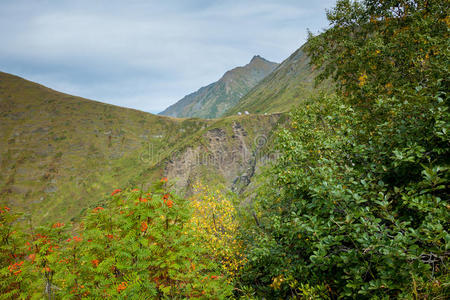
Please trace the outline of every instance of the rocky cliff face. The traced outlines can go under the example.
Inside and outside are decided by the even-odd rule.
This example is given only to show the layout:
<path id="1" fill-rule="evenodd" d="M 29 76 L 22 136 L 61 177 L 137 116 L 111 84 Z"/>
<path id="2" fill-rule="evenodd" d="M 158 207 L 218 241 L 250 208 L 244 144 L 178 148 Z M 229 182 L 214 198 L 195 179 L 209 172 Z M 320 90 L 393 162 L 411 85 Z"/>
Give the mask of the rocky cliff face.
<path id="1" fill-rule="evenodd" d="M 243 116 L 230 118 L 212 125 L 201 134 L 201 143 L 187 147 L 178 152 L 173 154 L 166 164 L 164 173 L 170 178 L 174 179 L 176 189 L 189 195 L 191 186 L 196 181 L 204 180 L 210 184 L 221 184 L 239 193 L 245 190 L 252 180 L 258 167 L 265 164 L 276 157 L 276 153 L 272 152 L 270 143 L 272 139 L 272 135 L 284 118 L 279 113 L 265 116 Z"/>

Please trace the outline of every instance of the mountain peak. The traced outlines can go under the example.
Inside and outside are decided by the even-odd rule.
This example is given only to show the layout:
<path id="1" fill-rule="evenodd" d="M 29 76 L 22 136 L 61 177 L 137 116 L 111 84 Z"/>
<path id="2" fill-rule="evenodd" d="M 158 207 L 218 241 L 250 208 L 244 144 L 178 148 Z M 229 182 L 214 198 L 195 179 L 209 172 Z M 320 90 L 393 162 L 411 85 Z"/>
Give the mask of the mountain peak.
<path id="1" fill-rule="evenodd" d="M 279 64 L 267 60 L 256 54 L 249 63 L 244 66 L 237 67 L 228 71 L 216 82 L 201 88 L 195 92 L 186 96 L 159 114 L 176 117 L 187 117 L 216 118 L 221 116 L 232 107 L 260 81 L 276 68 Z"/>
<path id="2" fill-rule="evenodd" d="M 251 59 L 250 63 L 261 61 L 268 61 L 259 55 L 256 55 Z"/>

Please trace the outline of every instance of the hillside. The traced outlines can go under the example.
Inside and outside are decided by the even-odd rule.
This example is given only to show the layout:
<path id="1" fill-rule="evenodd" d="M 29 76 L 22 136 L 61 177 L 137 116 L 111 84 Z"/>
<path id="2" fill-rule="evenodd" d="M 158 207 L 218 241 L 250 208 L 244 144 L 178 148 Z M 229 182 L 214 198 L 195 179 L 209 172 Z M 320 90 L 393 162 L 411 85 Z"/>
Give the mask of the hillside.
<path id="1" fill-rule="evenodd" d="M 166 174 L 174 180 L 176 189 L 181 193 L 188 192 L 195 178 L 215 178 L 216 182 L 233 189 L 240 190 L 249 184 L 254 171 L 258 145 L 254 141 L 262 134 L 264 140 L 278 122 L 280 116 L 249 116 L 233 117 L 212 121 L 197 119 L 175 119 L 106 104 L 61 93 L 40 85 L 6 73 L 0 73 L 0 201 L 30 213 L 36 223 L 57 217 L 64 220 L 78 216 L 82 209 L 93 205 L 114 188 L 132 185 L 144 186 Z"/>
<path id="2" fill-rule="evenodd" d="M 197 91 L 186 96 L 159 114 L 174 117 L 187 117 L 216 118 L 222 116 L 227 110 L 231 108 L 252 88 L 260 81 L 273 71 L 279 64 L 271 62 L 259 56 L 254 56 L 250 62 L 244 66 L 235 68 L 225 73 L 221 79 L 207 86 L 201 88 Z"/>
<path id="3" fill-rule="evenodd" d="M 211 119 L 165 117 L 110 105 L 61 93 L 10 74 L 0 73 L 0 299 L 352 299 L 450 299 L 450 265 L 450 108 L 448 82 L 450 1 L 366 1 L 337 0 L 336 7 L 327 10 L 328 28 L 317 35 L 309 34 L 307 42 L 224 116 Z M 277 14 L 285 20 L 290 18 L 290 8 Z M 313 78 L 320 79 L 320 87 L 313 86 Z M 243 7 L 246 21 L 251 11 Z M 265 11 L 257 7 L 256 13 L 265 15 Z"/>
<path id="4" fill-rule="evenodd" d="M 318 92 L 314 85 L 314 80 L 318 73 L 309 65 L 310 61 L 309 57 L 304 53 L 304 45 L 285 60 L 270 74 L 260 82 L 243 97 L 235 106 L 230 108 L 225 115 L 231 115 L 246 111 L 253 113 L 264 113 L 283 112 L 287 111 L 299 103 L 309 95 Z M 319 88 L 328 87 L 328 82 Z"/>
<path id="5" fill-rule="evenodd" d="M 0 199 L 29 211 L 38 219 L 57 214 L 65 216 L 75 216 L 81 207 L 85 207 L 94 199 L 114 187 L 123 185 L 141 169 L 146 167 L 140 159 L 140 155 L 150 142 L 154 146 L 155 154 L 173 147 L 176 143 L 207 123 L 200 120 L 178 120 L 105 104 L 57 92 L 45 87 L 5 73 L 0 73 L 0 195 Z"/>

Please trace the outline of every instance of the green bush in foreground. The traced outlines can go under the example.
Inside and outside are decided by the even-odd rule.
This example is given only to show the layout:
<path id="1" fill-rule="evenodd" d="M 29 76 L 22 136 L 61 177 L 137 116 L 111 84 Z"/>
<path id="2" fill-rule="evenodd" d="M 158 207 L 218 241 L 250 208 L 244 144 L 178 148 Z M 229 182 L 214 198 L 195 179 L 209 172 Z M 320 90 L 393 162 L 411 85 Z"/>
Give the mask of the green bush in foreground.
<path id="1" fill-rule="evenodd" d="M 259 225 L 250 230 L 254 237 L 249 239 L 248 264 L 243 273 L 243 283 L 253 287 L 257 293 L 273 297 L 336 298 L 424 298 L 443 299 L 450 294 L 448 267 L 450 236 L 448 232 L 450 216 L 449 189 L 449 159 L 450 155 L 448 98 L 449 32 L 449 1 L 368 1 L 337 1 L 336 8 L 327 13 L 332 27 L 317 37 L 310 37 L 308 50 L 314 64 L 323 70 L 323 77 L 334 76 L 340 96 L 319 96 L 303 103 L 291 116 L 291 123 L 279 135 L 279 149 L 282 155 L 270 175 L 271 183 L 263 186 L 255 203 Z"/>
<path id="2" fill-rule="evenodd" d="M 264 186 L 257 203 L 260 227 L 253 228 L 254 240 L 250 241 L 249 263 L 243 275 L 249 285 L 253 285 L 263 293 L 277 296 L 302 295 L 301 284 L 318 285 L 331 296 L 366 297 L 396 297 L 412 295 L 442 294 L 448 287 L 448 250 L 450 246 L 450 236 L 447 231 L 450 215 L 445 188 L 449 180 L 446 166 L 427 162 L 426 151 L 418 151 L 402 159 L 397 156 L 398 148 L 390 146 L 395 137 L 385 133 L 392 127 L 381 125 L 373 132 L 368 134 L 372 137 L 366 145 L 358 141 L 366 123 L 351 108 L 342 104 L 342 100 L 336 97 L 317 99 L 309 102 L 292 114 L 291 128 L 280 132 L 280 148 L 282 156 L 273 170 L 273 184 Z M 384 144 L 373 141 L 384 138 Z M 408 171 L 404 171 L 402 163 L 407 164 Z"/>
<path id="3" fill-rule="evenodd" d="M 30 235 L 9 230 L 14 221 L 10 210 L 1 215 L 2 240 L 1 299 L 20 298 L 42 299 L 42 297 L 71 299 L 88 298 L 118 298 L 141 299 L 186 298 L 221 299 L 231 294 L 231 288 L 221 270 L 195 236 L 191 226 L 187 226 L 191 217 L 192 211 L 188 202 L 169 193 L 163 181 L 147 192 L 136 190 L 126 191 L 116 190 L 108 204 L 94 208 L 88 213 L 79 226 L 70 233 L 64 224 L 56 223 L 49 227 L 30 229 Z"/>

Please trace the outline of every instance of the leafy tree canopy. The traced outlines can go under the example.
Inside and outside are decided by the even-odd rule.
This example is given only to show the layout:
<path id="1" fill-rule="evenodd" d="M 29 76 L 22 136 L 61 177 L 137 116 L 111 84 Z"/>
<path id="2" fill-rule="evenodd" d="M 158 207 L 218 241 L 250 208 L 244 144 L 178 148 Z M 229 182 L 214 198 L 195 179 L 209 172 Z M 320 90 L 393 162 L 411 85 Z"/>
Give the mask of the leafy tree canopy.
<path id="1" fill-rule="evenodd" d="M 336 82 L 337 96 L 318 95 L 304 102 L 291 116 L 290 125 L 279 133 L 280 159 L 270 172 L 271 184 L 262 186 L 255 204 L 259 221 L 255 226 L 255 236 L 249 240 L 249 254 L 243 280 L 258 293 L 275 297 L 411 298 L 424 298 L 432 295 L 442 300 L 449 291 L 448 258 L 450 245 L 449 224 L 450 217 L 449 190 L 449 159 L 450 155 L 448 98 L 449 30 L 449 1 L 357 1 L 341 0 L 327 14 L 331 28 L 317 36 L 310 35 L 307 48 L 313 64 L 322 71 L 319 81 L 331 76 Z"/>

